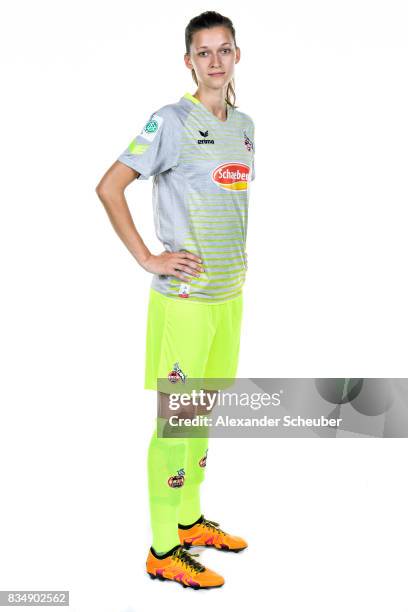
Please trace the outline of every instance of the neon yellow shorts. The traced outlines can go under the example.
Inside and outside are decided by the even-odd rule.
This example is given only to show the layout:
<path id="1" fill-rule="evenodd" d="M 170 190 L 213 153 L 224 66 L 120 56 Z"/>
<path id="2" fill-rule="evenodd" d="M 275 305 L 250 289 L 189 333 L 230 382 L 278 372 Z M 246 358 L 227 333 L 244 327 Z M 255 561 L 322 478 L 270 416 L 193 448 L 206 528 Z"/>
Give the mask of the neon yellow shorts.
<path id="1" fill-rule="evenodd" d="M 235 379 L 239 355 L 241 325 L 243 306 L 243 293 L 225 302 L 211 303 L 196 302 L 164 296 L 159 292 L 150 288 L 147 322 L 145 377 L 145 389 L 157 390 L 158 384 L 157 379 L 167 379 L 171 383 L 184 382 L 188 379 Z M 172 385 L 174 391 L 181 392 L 180 385 Z M 208 385 L 209 389 L 222 387 Z M 160 390 L 164 390 L 160 382 Z"/>

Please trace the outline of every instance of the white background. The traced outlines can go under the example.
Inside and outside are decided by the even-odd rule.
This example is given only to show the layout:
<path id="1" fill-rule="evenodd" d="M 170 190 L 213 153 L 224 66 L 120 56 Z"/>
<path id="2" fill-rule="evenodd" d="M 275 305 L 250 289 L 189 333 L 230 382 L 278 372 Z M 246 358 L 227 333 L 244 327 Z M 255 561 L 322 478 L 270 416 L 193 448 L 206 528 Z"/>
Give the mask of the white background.
<path id="1" fill-rule="evenodd" d="M 316 612 L 406 612 L 406 471 L 406 439 L 278 440 L 213 440 L 202 494 L 204 515 L 249 541 L 249 549 L 235 556 L 208 549 L 199 559 L 226 578 L 223 588 L 199 592 L 148 579 L 144 565 L 150 543 L 147 488 L 146 454 L 155 415 L 155 392 L 143 390 L 145 329 L 150 275 L 140 268 L 116 235 L 95 192 L 97 182 L 157 108 L 197 89 L 184 65 L 184 29 L 190 18 L 205 10 L 218 10 L 232 19 L 243 58 L 236 68 L 237 104 L 256 121 L 256 179 L 251 186 L 248 243 L 249 266 L 245 295 L 239 377 L 405 377 L 408 334 L 406 322 L 408 108 L 406 3 L 397 1 L 225 2 L 213 7 L 190 0 L 175 3 L 97 2 L 12 2 L 1 10 L 1 144 L 2 206 L 0 243 L 2 263 L 0 589 L 69 589 L 74 612 L 121 612 L 193 606 L 195 611 L 232 606 L 241 611 L 255 605 L 284 612 L 306 610 Z M 132 183 L 126 193 L 136 225 L 153 253 L 163 250 L 154 233 L 150 181 Z"/>

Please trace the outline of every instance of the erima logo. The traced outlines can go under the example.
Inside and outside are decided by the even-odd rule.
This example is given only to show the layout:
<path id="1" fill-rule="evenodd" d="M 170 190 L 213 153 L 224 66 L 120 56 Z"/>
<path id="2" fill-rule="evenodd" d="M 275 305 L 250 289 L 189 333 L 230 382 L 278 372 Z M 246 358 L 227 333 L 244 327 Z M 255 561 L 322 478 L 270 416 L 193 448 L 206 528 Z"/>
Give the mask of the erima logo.
<path id="1" fill-rule="evenodd" d="M 207 139 L 208 135 L 208 130 L 204 132 L 200 130 L 198 130 L 203 139 L 196 140 L 198 144 L 215 144 L 213 139 Z"/>

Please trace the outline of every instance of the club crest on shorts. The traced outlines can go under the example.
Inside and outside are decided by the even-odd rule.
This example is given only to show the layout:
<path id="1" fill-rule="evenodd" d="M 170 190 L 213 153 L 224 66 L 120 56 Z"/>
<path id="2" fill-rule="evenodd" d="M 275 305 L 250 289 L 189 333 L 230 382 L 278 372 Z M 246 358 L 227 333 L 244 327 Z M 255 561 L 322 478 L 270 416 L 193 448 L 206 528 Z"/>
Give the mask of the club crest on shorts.
<path id="1" fill-rule="evenodd" d="M 177 471 L 177 474 L 172 476 L 168 478 L 168 485 L 173 488 L 178 488 L 182 487 L 184 483 L 184 480 L 185 470 L 182 468 Z"/>
<path id="2" fill-rule="evenodd" d="M 169 372 L 168 376 L 168 380 L 172 383 L 176 383 L 181 380 L 184 384 L 186 381 L 187 375 L 184 373 L 180 367 L 178 362 L 176 362 L 173 367 L 173 369 Z"/>
<path id="3" fill-rule="evenodd" d="M 189 284 L 185 283 L 181 283 L 179 289 L 179 294 L 178 292 L 179 297 L 186 298 L 190 297 L 189 296 L 190 289 Z"/>
<path id="4" fill-rule="evenodd" d="M 205 466 L 206 468 L 206 463 L 207 457 L 208 449 L 207 449 L 204 456 L 199 460 L 199 466 L 204 468 Z"/>
<path id="5" fill-rule="evenodd" d="M 254 145 L 253 143 L 247 135 L 245 131 L 244 132 L 244 144 L 249 152 L 254 150 Z"/>

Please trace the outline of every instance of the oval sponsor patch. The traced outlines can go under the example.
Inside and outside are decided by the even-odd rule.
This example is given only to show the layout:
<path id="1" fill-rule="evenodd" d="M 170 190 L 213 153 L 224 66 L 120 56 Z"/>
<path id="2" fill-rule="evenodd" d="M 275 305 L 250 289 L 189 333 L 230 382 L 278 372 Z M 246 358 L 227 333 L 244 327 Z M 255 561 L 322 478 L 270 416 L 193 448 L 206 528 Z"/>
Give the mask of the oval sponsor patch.
<path id="1" fill-rule="evenodd" d="M 228 162 L 218 166 L 212 171 L 211 176 L 212 180 L 220 187 L 227 190 L 245 190 L 247 189 L 251 171 L 249 166 L 243 163 L 233 162 Z"/>

